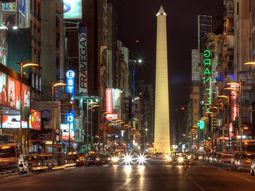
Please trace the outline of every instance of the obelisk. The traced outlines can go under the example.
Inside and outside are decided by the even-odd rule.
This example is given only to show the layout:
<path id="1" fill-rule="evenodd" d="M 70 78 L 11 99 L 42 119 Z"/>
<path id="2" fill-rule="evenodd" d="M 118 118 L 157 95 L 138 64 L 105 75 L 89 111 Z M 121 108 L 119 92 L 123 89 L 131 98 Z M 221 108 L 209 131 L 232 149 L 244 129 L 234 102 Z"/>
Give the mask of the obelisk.
<path id="1" fill-rule="evenodd" d="M 155 108 L 154 131 L 154 148 L 156 152 L 170 153 L 170 122 L 169 97 L 168 74 L 168 67 L 167 44 L 167 31 L 166 14 L 162 5 L 157 14 L 157 28 L 156 51 L 156 68 L 155 99 Z"/>

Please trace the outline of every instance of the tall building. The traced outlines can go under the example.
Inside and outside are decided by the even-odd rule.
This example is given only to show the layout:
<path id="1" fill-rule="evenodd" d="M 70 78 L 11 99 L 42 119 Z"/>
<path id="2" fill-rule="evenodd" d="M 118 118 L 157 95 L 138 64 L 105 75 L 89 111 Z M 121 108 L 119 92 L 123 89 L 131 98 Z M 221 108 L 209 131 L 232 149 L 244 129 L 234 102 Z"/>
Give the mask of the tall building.
<path id="1" fill-rule="evenodd" d="M 154 132 L 154 146 L 155 150 L 166 153 L 170 153 L 170 114 L 169 104 L 170 96 L 169 98 L 168 73 L 168 67 L 167 44 L 167 39 L 166 14 L 162 6 L 157 14 L 157 29 L 156 52 L 156 68 L 155 99 L 155 109 Z"/>
<path id="2" fill-rule="evenodd" d="M 210 32 L 212 32 L 212 16 L 208 15 L 198 15 L 198 51 L 201 52 L 202 52 L 205 47 L 204 48 L 205 44 L 205 43 L 207 39 L 207 34 Z"/>

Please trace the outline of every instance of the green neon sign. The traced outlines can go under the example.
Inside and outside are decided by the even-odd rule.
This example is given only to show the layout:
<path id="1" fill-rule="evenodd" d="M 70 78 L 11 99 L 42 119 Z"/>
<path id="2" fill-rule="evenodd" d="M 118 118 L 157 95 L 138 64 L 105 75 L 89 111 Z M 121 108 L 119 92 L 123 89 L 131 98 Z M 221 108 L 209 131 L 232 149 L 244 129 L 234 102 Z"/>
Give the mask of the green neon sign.
<path id="1" fill-rule="evenodd" d="M 203 120 L 199 120 L 197 123 L 198 128 L 201 130 L 203 130 L 205 127 L 205 122 Z"/>

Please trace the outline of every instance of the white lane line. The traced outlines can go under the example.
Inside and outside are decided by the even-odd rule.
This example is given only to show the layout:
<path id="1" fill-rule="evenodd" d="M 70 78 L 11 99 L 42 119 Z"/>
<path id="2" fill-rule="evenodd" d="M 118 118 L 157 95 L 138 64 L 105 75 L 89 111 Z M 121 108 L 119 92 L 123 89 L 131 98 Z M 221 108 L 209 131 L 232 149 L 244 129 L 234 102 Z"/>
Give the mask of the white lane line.
<path id="1" fill-rule="evenodd" d="M 187 171 L 186 175 L 191 182 L 197 187 L 198 187 L 200 191 L 204 191 L 205 189 L 196 182 L 188 173 Z"/>
<path id="2" fill-rule="evenodd" d="M 217 170 L 222 172 L 226 174 L 231 174 L 233 176 L 238 177 L 249 182 L 255 183 L 255 181 L 252 180 L 244 177 L 235 173 L 229 172 L 221 169 L 217 169 Z"/>

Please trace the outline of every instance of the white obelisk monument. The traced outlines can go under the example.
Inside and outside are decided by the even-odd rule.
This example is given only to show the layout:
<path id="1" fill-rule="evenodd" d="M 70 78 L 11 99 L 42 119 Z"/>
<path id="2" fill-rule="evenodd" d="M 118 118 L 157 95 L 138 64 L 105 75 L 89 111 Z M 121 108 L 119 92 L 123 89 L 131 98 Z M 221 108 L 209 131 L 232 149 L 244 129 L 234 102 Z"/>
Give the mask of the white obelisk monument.
<path id="1" fill-rule="evenodd" d="M 157 15 L 157 28 L 156 51 L 156 81 L 155 86 L 156 84 L 155 91 L 155 108 L 154 131 L 154 148 L 156 152 L 170 153 L 170 122 L 169 97 L 168 74 L 168 67 L 167 44 L 167 31 L 166 14 L 162 6 L 161 6 Z"/>

